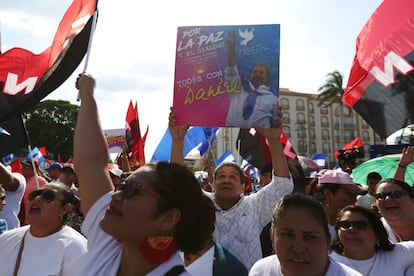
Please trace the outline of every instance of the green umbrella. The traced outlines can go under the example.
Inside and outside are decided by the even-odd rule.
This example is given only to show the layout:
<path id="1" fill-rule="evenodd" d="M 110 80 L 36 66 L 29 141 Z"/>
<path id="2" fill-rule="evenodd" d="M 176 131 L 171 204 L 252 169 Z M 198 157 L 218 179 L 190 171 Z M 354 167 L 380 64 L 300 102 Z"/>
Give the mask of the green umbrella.
<path id="1" fill-rule="evenodd" d="M 393 177 L 398 166 L 398 163 L 401 157 L 401 154 L 391 154 L 371 159 L 364 162 L 352 170 L 352 175 L 354 182 L 359 183 L 357 184 L 367 185 L 366 182 L 367 175 L 371 172 L 377 172 L 384 178 L 393 178 Z M 414 164 L 407 165 L 405 176 L 405 180 L 409 185 L 413 186 L 414 182 Z"/>

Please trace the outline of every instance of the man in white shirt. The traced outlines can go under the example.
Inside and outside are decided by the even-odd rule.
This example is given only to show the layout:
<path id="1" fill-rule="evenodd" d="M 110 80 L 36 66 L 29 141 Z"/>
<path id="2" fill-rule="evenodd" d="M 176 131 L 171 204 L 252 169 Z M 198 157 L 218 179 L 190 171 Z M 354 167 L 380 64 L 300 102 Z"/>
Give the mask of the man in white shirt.
<path id="1" fill-rule="evenodd" d="M 280 139 L 282 128 L 282 123 L 280 119 L 279 128 L 255 128 L 259 133 L 267 138 L 272 158 L 273 170 L 272 179 L 271 183 L 262 188 L 256 193 L 246 196 L 244 194 L 245 182 L 242 169 L 237 164 L 231 163 L 225 163 L 221 165 L 215 170 L 213 183 L 214 189 L 213 193 L 206 193 L 213 202 L 216 208 L 216 219 L 214 237 L 225 248 L 236 257 L 249 269 L 255 261 L 262 258 L 262 254 L 260 240 L 260 234 L 264 226 L 270 221 L 273 210 L 275 206 L 283 196 L 292 192 L 293 188 L 293 182 L 289 175 L 288 165 Z M 171 112 L 169 120 L 169 128 L 173 142 L 171 157 L 171 161 L 180 164 L 184 164 L 183 150 L 184 142 L 184 137 L 188 128 L 185 126 L 175 126 L 175 114 Z M 280 108 L 278 111 L 280 116 L 281 111 Z"/>

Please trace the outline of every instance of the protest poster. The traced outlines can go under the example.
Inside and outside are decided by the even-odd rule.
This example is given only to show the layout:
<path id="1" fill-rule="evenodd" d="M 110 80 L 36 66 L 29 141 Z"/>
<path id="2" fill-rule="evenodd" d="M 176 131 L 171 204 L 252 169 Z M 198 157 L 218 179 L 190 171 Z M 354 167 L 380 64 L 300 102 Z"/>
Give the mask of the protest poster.
<path id="1" fill-rule="evenodd" d="M 268 25 L 240 25 L 218 26 L 196 26 L 178 27 L 177 34 L 175 73 L 174 87 L 173 110 L 176 115 L 177 125 L 185 125 L 211 127 L 235 127 L 248 128 L 257 126 L 264 127 L 278 126 L 277 109 L 279 98 L 279 67 L 280 45 L 280 24 L 270 24 Z"/>
<path id="2" fill-rule="evenodd" d="M 108 146 L 109 153 L 118 153 L 122 152 L 123 147 L 125 143 L 125 128 L 121 128 L 117 129 L 109 129 L 103 130 L 104 135 L 106 139 Z"/>

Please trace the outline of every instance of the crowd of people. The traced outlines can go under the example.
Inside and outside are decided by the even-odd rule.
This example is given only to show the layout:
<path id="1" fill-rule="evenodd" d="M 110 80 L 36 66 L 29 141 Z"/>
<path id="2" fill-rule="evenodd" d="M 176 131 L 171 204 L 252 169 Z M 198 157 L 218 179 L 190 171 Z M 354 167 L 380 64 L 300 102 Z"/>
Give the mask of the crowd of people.
<path id="1" fill-rule="evenodd" d="M 75 82 L 81 101 L 74 137 L 74 153 L 73 164 L 52 163 L 44 176 L 38 174 L 39 166 L 31 160 L 22 161 L 22 173 L 12 172 L 10 168 L 0 163 L 0 267 L 3 275 L 206 275 L 264 275 L 414 275 L 414 193 L 410 185 L 404 181 L 405 168 L 414 161 L 414 146 L 404 149 L 394 178 L 382 179 L 378 172 L 371 172 L 367 178 L 368 189 L 356 184 L 349 173 L 342 170 L 321 170 L 305 188 L 304 192 L 298 192 L 280 141 L 283 125 L 282 120 L 273 128 L 256 127 L 256 131 L 267 139 L 272 161 L 261 169 L 260 186 L 250 193 L 246 191 L 246 172 L 236 163 L 223 163 L 203 174 L 193 172 L 184 165 L 184 138 L 189 127 L 176 125 L 176 116 L 172 110 L 169 116 L 169 129 L 172 139 L 171 162 L 148 163 L 126 174 L 119 168 L 108 165 L 108 149 L 100 123 L 96 99 L 94 95 L 95 79 L 87 74 L 80 74 Z M 282 118 L 280 108 L 274 111 Z"/>

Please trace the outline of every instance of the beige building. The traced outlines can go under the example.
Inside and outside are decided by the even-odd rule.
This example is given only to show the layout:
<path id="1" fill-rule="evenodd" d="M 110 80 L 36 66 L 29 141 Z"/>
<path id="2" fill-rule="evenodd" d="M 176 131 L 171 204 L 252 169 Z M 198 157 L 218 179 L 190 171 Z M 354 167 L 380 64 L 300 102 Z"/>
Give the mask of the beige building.
<path id="1" fill-rule="evenodd" d="M 345 144 L 360 136 L 364 146 L 365 156 L 367 157 L 369 153 L 369 146 L 375 144 L 383 144 L 385 143 L 361 117 L 353 110 L 346 105 L 342 105 L 342 117 L 340 104 L 335 103 L 330 106 L 320 105 L 316 98 L 317 94 L 308 94 L 290 91 L 290 90 L 281 88 L 280 93 L 280 97 L 279 102 L 282 108 L 284 125 L 284 130 L 295 149 L 297 154 L 307 156 L 317 153 L 325 153 L 327 163 L 336 163 L 333 153 Z"/>
<path id="2" fill-rule="evenodd" d="M 323 105 L 319 106 L 316 100 L 316 94 L 310 94 L 291 91 L 289 89 L 281 88 L 279 102 L 282 108 L 284 126 L 284 130 L 298 155 L 309 156 L 316 153 L 324 153 L 326 157 L 326 164 L 330 164 L 330 169 L 338 162 L 334 157 L 334 152 L 355 138 L 360 136 L 363 142 L 366 158 L 369 154 L 369 146 L 375 144 L 386 144 L 361 117 L 356 112 L 345 105 L 342 105 L 342 121 L 341 118 L 340 105 L 336 103 L 330 106 Z M 232 152 L 236 159 L 239 159 L 237 147 L 238 141 L 237 142 L 238 128 L 222 128 L 213 147 L 214 159 L 218 159 L 228 148 Z"/>

